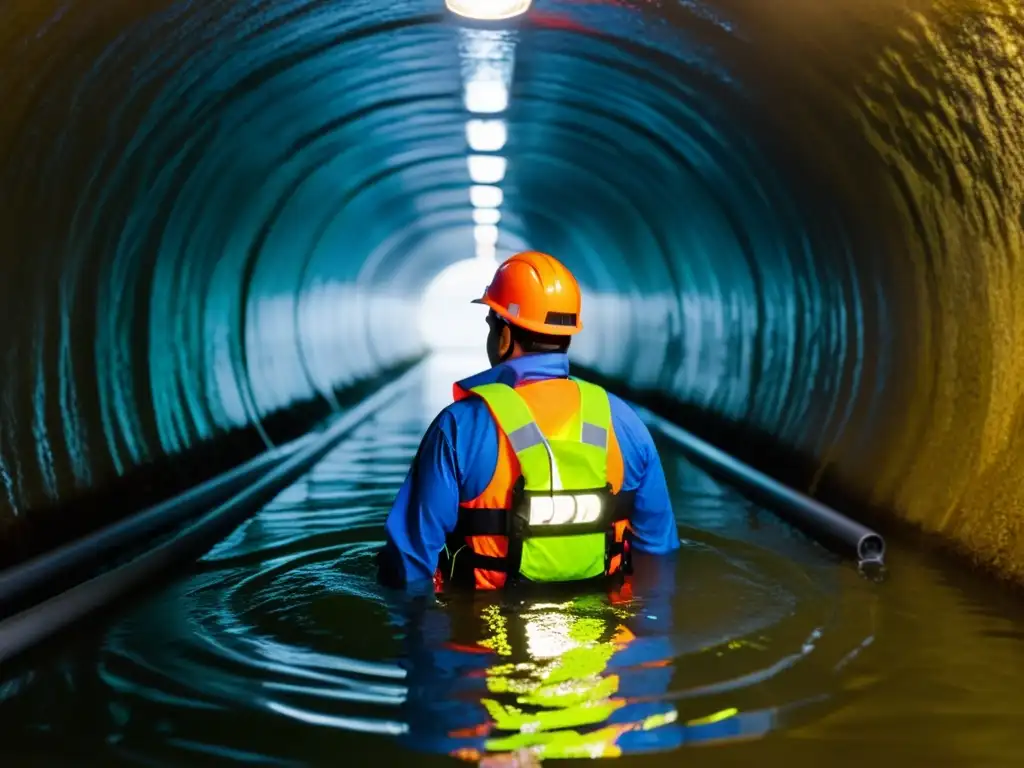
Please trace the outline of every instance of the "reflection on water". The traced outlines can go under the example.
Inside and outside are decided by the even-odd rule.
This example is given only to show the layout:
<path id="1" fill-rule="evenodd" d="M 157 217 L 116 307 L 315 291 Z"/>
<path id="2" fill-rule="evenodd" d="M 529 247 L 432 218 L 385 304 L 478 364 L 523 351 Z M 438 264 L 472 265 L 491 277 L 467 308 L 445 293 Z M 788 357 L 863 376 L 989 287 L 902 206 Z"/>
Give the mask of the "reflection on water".
<path id="1" fill-rule="evenodd" d="M 188 575 L 94 635 L 81 633 L 61 653 L 9 677 L 0 693 L 7 757 L 148 765 L 219 764 L 299 765 L 336 763 L 343 755 L 390 764 L 468 761 L 485 765 L 534 765 L 547 758 L 643 756 L 646 765 L 676 765 L 680 748 L 717 744 L 701 758 L 709 766 L 744 759 L 786 760 L 795 765 L 847 764 L 836 750 L 848 736 L 864 745 L 889 744 L 876 763 L 900 765 L 910 744 L 914 755 L 934 761 L 1021 753 L 1009 731 L 992 724 L 986 743 L 970 737 L 971 717 L 951 723 L 930 712 L 954 706 L 975 714 L 1010 709 L 1021 668 L 1020 627 L 993 606 L 986 613 L 905 553 L 895 552 L 893 581 L 870 585 L 817 546 L 695 470 L 664 445 L 666 472 L 673 489 L 685 547 L 673 558 L 639 557 L 635 575 L 621 587 L 598 593 L 398 595 L 376 586 L 373 559 L 385 513 L 444 388 L 436 381 L 420 403 L 411 398 L 380 414 L 309 474 L 210 552 Z M 973 647 L 972 663 L 951 666 L 934 647 L 937 638 Z M 993 654 L 1008 681 L 997 683 L 983 653 Z M 437 362 L 434 373 L 447 375 L 469 361 Z M 943 606 L 939 633 L 930 606 Z M 984 681 L 985 700 L 968 693 Z M 893 725 L 906 736 L 903 753 Z"/>
<path id="2" fill-rule="evenodd" d="M 743 565 L 727 563 L 713 548 L 693 546 L 679 558 L 640 558 L 637 576 L 606 594 L 512 598 L 489 596 L 458 596 L 441 610 L 426 611 L 407 629 L 410 689 L 418 690 L 420 700 L 407 703 L 432 736 L 411 732 L 413 747 L 428 746 L 470 760 L 506 755 L 531 758 L 614 757 L 637 752 L 668 751 L 683 744 L 758 737 L 773 729 L 783 713 L 805 702 L 783 702 L 775 706 L 747 705 L 743 689 L 770 679 L 809 654 L 818 629 L 812 629 L 783 653 L 786 616 L 796 600 L 776 600 L 743 575 Z M 721 578 L 716 607 L 702 597 L 708 593 L 698 576 Z M 701 615 L 700 625 L 676 618 Z M 688 563 L 689 574 L 677 572 L 680 560 Z M 428 620 L 437 625 L 424 632 Z M 430 637 L 444 642 L 432 646 Z"/>

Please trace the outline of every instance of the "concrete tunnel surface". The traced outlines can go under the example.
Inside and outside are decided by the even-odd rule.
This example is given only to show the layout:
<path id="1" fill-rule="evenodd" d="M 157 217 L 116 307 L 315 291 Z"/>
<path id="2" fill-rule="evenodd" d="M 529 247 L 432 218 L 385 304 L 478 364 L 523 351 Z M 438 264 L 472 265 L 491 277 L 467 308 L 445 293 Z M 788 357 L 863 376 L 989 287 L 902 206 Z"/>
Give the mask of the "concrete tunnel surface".
<path id="1" fill-rule="evenodd" d="M 475 274 L 522 246 L 552 252 L 576 272 L 584 288 L 585 330 L 571 350 L 580 369 L 713 435 L 806 491 L 849 501 L 843 511 L 883 510 L 936 535 L 1000 574 L 1024 581 L 1024 300 L 1021 253 L 1024 218 L 1024 11 L 1010 0 L 617 2 L 538 0 L 521 19 L 482 25 L 451 15 L 441 2 L 64 2 L 16 0 L 0 8 L 0 127 L 3 252 L 0 407 L 0 531 L 8 544 L 104 489 L 132 483 L 135 502 L 236 462 L 308 428 L 347 397 L 421 355 L 431 341 L 419 329 L 425 285 L 458 261 Z"/>

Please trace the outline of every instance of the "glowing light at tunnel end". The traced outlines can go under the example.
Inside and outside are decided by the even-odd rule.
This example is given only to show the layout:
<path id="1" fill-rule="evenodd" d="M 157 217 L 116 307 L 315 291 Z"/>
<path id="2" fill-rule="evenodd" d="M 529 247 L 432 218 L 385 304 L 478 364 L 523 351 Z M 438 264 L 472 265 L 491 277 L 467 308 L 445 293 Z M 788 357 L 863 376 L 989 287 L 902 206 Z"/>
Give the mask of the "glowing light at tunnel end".
<path id="1" fill-rule="evenodd" d="M 433 351 L 453 351 L 482 350 L 487 331 L 485 323 L 486 309 L 470 302 L 483 295 L 485 288 L 490 282 L 497 267 L 495 246 L 482 244 L 477 248 L 476 257 L 456 262 L 445 269 L 428 285 L 422 300 L 419 316 L 419 329 L 425 344 Z"/>

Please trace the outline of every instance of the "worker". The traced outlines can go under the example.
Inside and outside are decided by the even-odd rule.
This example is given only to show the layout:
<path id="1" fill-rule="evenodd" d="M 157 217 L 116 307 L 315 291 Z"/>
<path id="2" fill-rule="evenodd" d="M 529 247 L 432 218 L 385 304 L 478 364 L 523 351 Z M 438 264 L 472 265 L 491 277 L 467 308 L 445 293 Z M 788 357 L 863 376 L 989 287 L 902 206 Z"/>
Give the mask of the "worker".
<path id="1" fill-rule="evenodd" d="M 487 353 L 491 368 L 454 384 L 454 402 L 440 412 L 425 433 L 410 470 L 386 519 L 386 543 L 378 554 L 378 575 L 384 585 L 409 588 L 428 583 L 437 589 L 458 585 L 487 590 L 550 582 L 601 582 L 630 572 L 632 551 L 661 555 L 679 549 L 678 533 L 659 456 L 647 427 L 623 401 L 594 384 L 570 377 L 568 353 L 571 337 L 582 329 L 580 288 L 572 273 L 551 255 L 527 250 L 502 262 L 478 303 L 487 307 Z"/>

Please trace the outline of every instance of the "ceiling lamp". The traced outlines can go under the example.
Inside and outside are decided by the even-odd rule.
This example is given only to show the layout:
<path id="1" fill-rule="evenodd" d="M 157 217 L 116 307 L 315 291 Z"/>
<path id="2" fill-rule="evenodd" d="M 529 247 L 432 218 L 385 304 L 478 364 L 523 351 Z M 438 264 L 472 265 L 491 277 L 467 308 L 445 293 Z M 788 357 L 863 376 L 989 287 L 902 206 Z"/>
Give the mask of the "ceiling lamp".
<path id="1" fill-rule="evenodd" d="M 485 21 L 494 21 L 508 19 L 521 15 L 529 9 L 532 0 L 446 0 L 446 6 L 451 12 L 466 18 Z"/>

